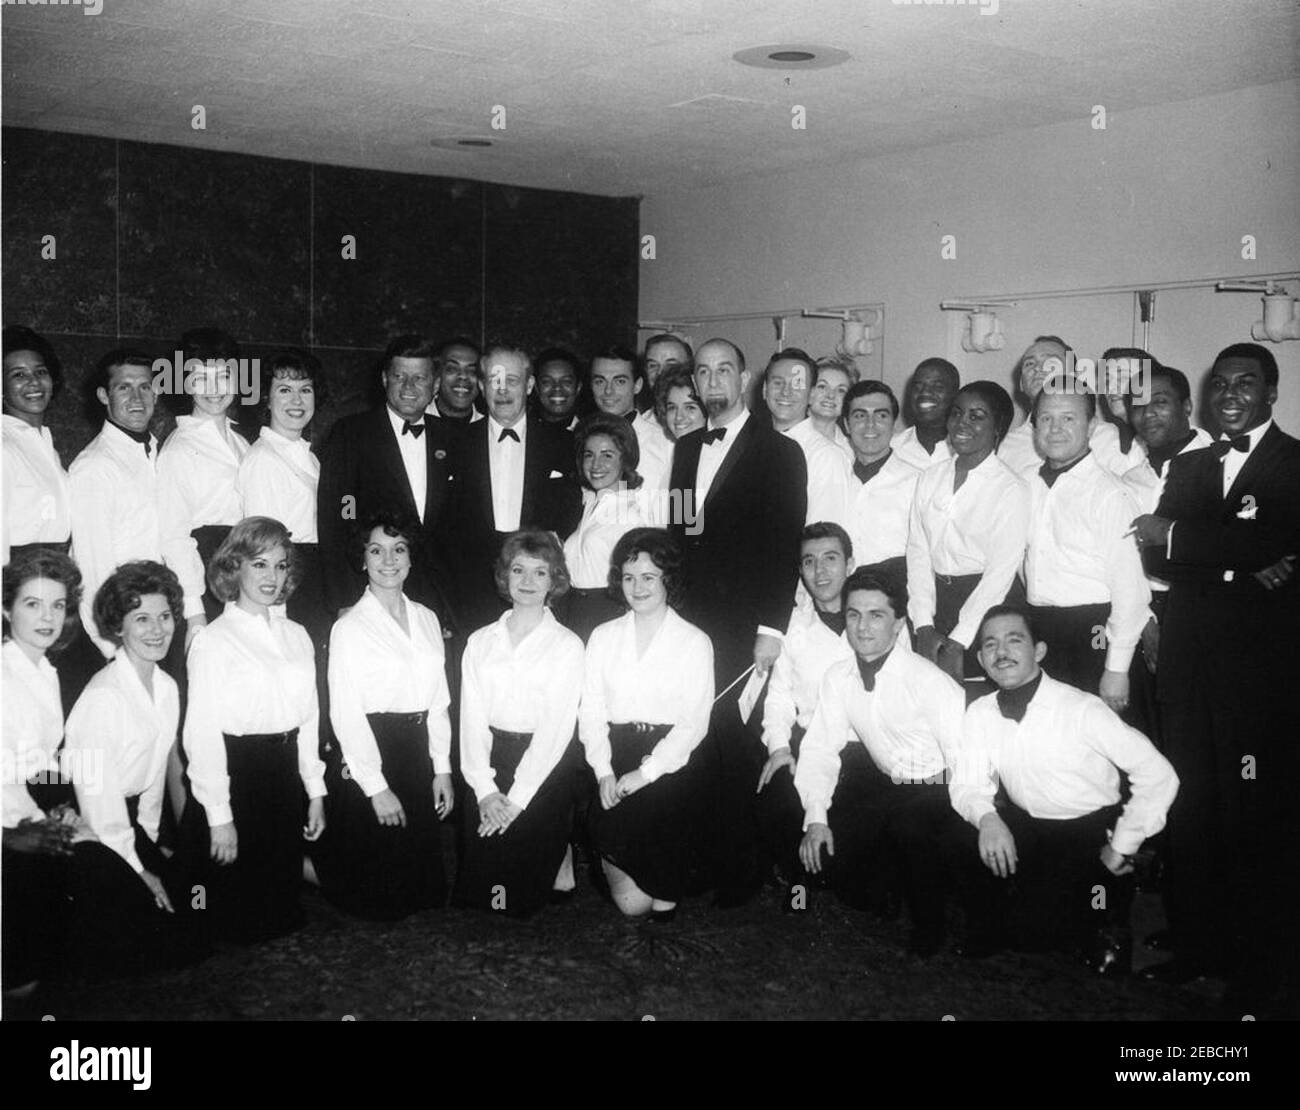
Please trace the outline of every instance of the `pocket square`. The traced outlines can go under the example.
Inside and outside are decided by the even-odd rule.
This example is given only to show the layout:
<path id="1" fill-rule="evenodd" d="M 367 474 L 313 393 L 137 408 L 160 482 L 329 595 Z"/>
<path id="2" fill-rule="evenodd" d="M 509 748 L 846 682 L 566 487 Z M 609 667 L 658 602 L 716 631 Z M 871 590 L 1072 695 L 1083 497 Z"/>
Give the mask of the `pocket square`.
<path id="1" fill-rule="evenodd" d="M 447 457 L 447 452 L 443 449 L 437 449 L 434 453 L 435 459 L 439 460 L 443 460 Z"/>
<path id="2" fill-rule="evenodd" d="M 549 478 L 553 479 L 558 478 L 562 478 L 563 476 L 562 472 L 556 470 L 552 470 L 549 475 Z"/>

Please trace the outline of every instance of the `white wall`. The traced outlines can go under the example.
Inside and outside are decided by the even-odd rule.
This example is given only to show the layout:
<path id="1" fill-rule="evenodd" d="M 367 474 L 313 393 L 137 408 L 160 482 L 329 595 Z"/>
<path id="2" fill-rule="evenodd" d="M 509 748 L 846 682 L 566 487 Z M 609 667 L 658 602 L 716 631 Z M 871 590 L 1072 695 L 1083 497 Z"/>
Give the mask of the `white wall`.
<path id="1" fill-rule="evenodd" d="M 1008 342 L 1003 352 L 972 355 L 959 349 L 961 315 L 938 310 L 943 299 L 1300 271 L 1300 82 L 1286 82 L 1146 109 L 1109 114 L 1106 131 L 1093 130 L 1086 105 L 1078 121 L 798 173 L 645 197 L 641 233 L 656 235 L 656 259 L 641 262 L 641 319 L 760 311 L 794 306 L 881 302 L 886 306 L 883 366 L 886 380 L 899 387 L 921 357 L 943 353 L 960 367 L 964 380 L 989 377 L 1007 384 L 1015 357 L 1039 332 L 1059 332 L 1084 356 L 1141 339 L 1131 294 L 1029 301 L 1000 312 Z M 1245 339 L 1262 310 L 1257 296 L 1198 290 L 1159 292 L 1149 346 L 1157 358 L 1187 371 L 1195 389 L 1218 348 Z M 1271 345 L 1282 369 L 1278 421 L 1293 434 L 1300 434 L 1300 340 Z M 763 321 L 744 327 L 749 363 L 761 368 L 776 335 Z M 1257 239 L 1257 260 L 1243 262 L 1241 238 L 1249 233 Z M 940 257 L 940 237 L 951 234 L 958 240 L 955 260 Z M 696 340 L 728 328 L 698 328 Z"/>

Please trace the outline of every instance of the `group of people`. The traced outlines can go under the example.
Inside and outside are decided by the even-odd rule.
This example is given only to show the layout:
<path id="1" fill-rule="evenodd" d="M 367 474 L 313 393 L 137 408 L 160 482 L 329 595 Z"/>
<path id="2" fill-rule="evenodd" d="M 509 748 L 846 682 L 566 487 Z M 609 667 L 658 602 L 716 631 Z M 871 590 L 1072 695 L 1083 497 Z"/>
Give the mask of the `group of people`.
<path id="1" fill-rule="evenodd" d="M 1235 997 L 1284 1008 L 1295 996 L 1295 818 L 1289 804 L 1298 715 L 1282 685 L 1299 660 L 1300 444 L 1272 423 L 1278 368 L 1266 347 L 1234 343 L 1213 360 L 1205 396 L 1218 439 L 1193 426 L 1189 379 L 1135 347 L 1106 351 L 1110 394 L 1072 376 L 1069 346 L 1045 335 L 1026 348 L 1012 375 L 1028 414 L 1018 427 L 1009 391 L 931 357 L 912 370 L 903 398 L 844 359 L 781 349 L 756 376 L 734 342 L 654 335 L 639 354 L 615 345 L 582 362 L 572 353 L 397 336 L 379 361 L 376 405 L 310 438 L 324 382 L 310 353 L 285 352 L 262 377 L 259 433 L 251 445 L 230 417 L 238 344 L 216 328 L 185 335 L 184 412 L 161 447 L 150 431 L 157 400 L 151 359 L 128 349 L 104 355 L 89 382 L 105 424 L 65 473 L 43 420 L 62 379 L 55 351 L 35 331 L 4 329 L 4 988 L 52 975 L 92 928 L 100 968 L 198 959 L 214 937 L 254 942 L 298 927 L 303 870 L 345 911 L 385 921 L 447 903 L 526 916 L 575 889 L 575 847 L 590 854 L 592 879 L 625 915 L 671 921 L 682 898 L 711 891 L 718 907 L 744 905 L 770 880 L 797 914 L 820 886 L 874 914 L 908 907 L 911 951 L 923 959 L 942 949 L 953 904 L 965 911 L 961 952 L 976 958 L 1006 947 L 1069 947 L 1107 976 L 1129 970 L 1128 910 L 1136 868 L 1158 848 L 1173 960 L 1148 971 L 1166 982 L 1224 974 Z M 450 882 L 440 832 L 450 819 L 460 833 Z"/>

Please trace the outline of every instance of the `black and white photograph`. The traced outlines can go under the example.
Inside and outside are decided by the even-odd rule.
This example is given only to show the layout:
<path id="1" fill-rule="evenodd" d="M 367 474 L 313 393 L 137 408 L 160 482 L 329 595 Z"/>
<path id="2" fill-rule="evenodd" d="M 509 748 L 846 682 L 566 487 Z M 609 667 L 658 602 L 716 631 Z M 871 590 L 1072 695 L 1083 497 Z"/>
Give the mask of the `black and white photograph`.
<path id="1" fill-rule="evenodd" d="M 1300 0 L 2 0 L 0 14 L 3 381 L 2 1021 L 76 1023 L 81 1041 L 47 1026 L 34 1079 L 151 1084 L 142 1023 L 204 1022 L 237 1054 L 263 1022 L 870 1022 L 918 1059 L 981 1059 L 993 1023 L 1030 1023 L 1072 1052 L 1100 1088 L 1249 1085 L 1255 1027 L 1300 1015 Z M 956 1022 L 942 1050 L 916 1024 Z"/>

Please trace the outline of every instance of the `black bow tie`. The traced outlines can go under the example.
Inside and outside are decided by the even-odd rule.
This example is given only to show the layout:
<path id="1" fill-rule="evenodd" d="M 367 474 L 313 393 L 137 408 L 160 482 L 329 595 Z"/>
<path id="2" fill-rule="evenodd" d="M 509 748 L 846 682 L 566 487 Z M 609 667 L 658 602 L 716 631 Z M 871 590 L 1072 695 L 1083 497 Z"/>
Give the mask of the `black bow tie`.
<path id="1" fill-rule="evenodd" d="M 1234 437 L 1221 439 L 1212 445 L 1212 449 L 1218 458 L 1223 459 L 1229 452 L 1233 450 L 1245 453 L 1250 450 L 1250 435 L 1242 434 Z"/>
<path id="2" fill-rule="evenodd" d="M 502 442 L 508 438 L 513 440 L 517 443 L 521 442 L 519 435 L 513 428 L 505 428 L 500 433 L 498 437 L 498 443 Z"/>
<path id="3" fill-rule="evenodd" d="M 401 435 L 411 435 L 417 438 L 421 437 L 426 429 L 426 425 L 422 422 L 417 424 L 408 421 L 404 421 Z"/>
<path id="4" fill-rule="evenodd" d="M 726 427 L 720 427 L 706 430 L 703 437 L 704 444 L 711 444 L 719 442 L 725 439 L 727 431 Z"/>

